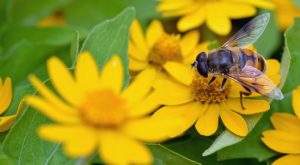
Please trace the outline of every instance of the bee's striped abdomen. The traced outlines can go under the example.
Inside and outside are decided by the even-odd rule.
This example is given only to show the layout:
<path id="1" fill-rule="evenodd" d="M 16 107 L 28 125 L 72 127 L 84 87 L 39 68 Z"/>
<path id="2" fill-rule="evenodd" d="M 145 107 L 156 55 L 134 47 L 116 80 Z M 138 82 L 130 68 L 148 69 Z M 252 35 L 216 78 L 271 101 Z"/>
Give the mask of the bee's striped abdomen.
<path id="1" fill-rule="evenodd" d="M 240 68 L 247 66 L 245 65 L 254 67 L 263 72 L 267 71 L 266 70 L 266 63 L 263 57 L 260 55 L 251 50 L 247 49 L 240 49 Z"/>

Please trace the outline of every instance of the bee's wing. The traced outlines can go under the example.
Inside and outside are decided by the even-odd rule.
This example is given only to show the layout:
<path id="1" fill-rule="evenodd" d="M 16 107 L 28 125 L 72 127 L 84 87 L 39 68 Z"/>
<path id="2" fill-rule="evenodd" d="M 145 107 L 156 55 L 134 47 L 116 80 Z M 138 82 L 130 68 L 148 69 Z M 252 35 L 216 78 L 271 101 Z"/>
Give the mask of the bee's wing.
<path id="1" fill-rule="evenodd" d="M 268 13 L 264 13 L 254 18 L 249 22 L 245 25 L 235 34 L 225 43 L 224 43 L 222 47 L 239 47 L 244 48 L 248 45 L 253 43 L 258 39 L 265 29 L 268 24 L 270 18 L 270 14 Z"/>
<path id="2" fill-rule="evenodd" d="M 228 74 L 229 77 L 235 80 L 245 87 L 250 89 L 250 90 L 258 93 L 262 95 L 267 96 L 274 99 L 279 100 L 283 99 L 284 96 L 283 95 L 280 89 L 275 85 L 271 79 L 270 79 L 263 73 L 257 69 L 251 66 L 245 66 L 240 72 L 236 73 L 232 73 Z"/>

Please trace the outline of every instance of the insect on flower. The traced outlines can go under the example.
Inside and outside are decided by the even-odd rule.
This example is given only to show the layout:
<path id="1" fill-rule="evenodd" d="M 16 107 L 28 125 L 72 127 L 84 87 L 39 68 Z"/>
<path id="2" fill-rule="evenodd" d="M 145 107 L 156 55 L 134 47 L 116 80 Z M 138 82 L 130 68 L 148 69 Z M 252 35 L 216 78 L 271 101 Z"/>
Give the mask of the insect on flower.
<path id="1" fill-rule="evenodd" d="M 207 53 L 203 52 L 199 53 L 196 59 L 192 65 L 203 77 L 208 77 L 210 74 L 212 77 L 208 83 L 211 84 L 218 77 L 224 78 L 219 89 L 222 91 L 228 77 L 239 83 L 247 90 L 245 91 L 240 91 L 240 103 L 243 109 L 245 109 L 243 105 L 242 100 L 243 95 L 247 96 L 251 95 L 252 92 L 256 92 L 264 96 L 267 96 L 274 99 L 279 100 L 283 99 L 283 95 L 280 89 L 273 83 L 271 79 L 267 77 L 264 73 L 266 72 L 267 68 L 266 62 L 263 56 L 251 50 L 246 48 L 249 45 L 254 43 L 258 39 L 265 29 L 269 21 L 270 15 L 269 13 L 265 13 L 256 17 L 249 22 L 245 25 L 234 35 L 224 44 L 219 48 L 215 49 Z"/>

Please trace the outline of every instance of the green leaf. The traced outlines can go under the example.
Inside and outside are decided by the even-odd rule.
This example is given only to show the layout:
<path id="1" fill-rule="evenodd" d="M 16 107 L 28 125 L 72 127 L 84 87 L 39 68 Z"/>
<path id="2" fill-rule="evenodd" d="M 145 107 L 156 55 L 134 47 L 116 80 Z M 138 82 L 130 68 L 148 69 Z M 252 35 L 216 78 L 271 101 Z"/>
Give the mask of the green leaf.
<path id="1" fill-rule="evenodd" d="M 2 148 L 3 148 L 1 144 L 0 146 L 0 162 L 1 164 L 10 165 L 16 164 L 16 162 L 4 153 Z"/>
<path id="2" fill-rule="evenodd" d="M 124 67 L 125 82 L 129 82 L 128 63 L 127 51 L 128 43 L 129 29 L 132 21 L 134 18 L 135 13 L 134 8 L 127 8 L 119 14 L 114 18 L 98 25 L 94 27 L 92 31 L 88 35 L 81 48 L 81 52 L 86 50 L 90 52 L 94 57 L 100 69 L 115 53 L 121 57 Z"/>
<path id="3" fill-rule="evenodd" d="M 73 38 L 71 44 L 70 53 L 71 59 L 72 61 L 76 61 L 76 56 L 78 55 L 79 49 L 79 40 L 80 40 L 79 36 L 79 32 L 77 31 L 76 30 L 73 36 Z"/>
<path id="4" fill-rule="evenodd" d="M 50 46 L 43 44 L 34 44 L 24 41 L 22 41 L 13 46 L 5 55 L 0 58 L 0 63 L 1 67 L 0 74 L 3 77 L 10 76 L 12 79 L 13 84 L 15 85 L 19 83 L 23 80 L 26 79 L 28 74 L 40 66 L 41 64 L 45 63 L 46 60 L 49 56 L 54 54 L 55 47 Z"/>
<path id="5" fill-rule="evenodd" d="M 29 27 L 12 27 L 8 30 L 4 32 L 6 33 L 3 35 L 2 42 L 3 47 L 4 46 L 5 50 L 7 50 L 12 47 L 17 43 L 23 40 L 27 41 L 33 44 L 45 44 L 45 45 L 60 47 L 68 45 L 71 43 L 75 30 L 71 28 L 63 27 L 49 27 L 45 28 Z M 85 37 L 83 33 L 81 37 Z"/>
<path id="6" fill-rule="evenodd" d="M 190 164 L 188 165 L 201 165 L 201 164 L 187 158 L 165 147 L 159 144 L 150 144 L 152 145 L 148 145 L 153 155 L 154 159 L 154 165 L 167 165 L 171 164 L 182 165 Z"/>
<path id="7" fill-rule="evenodd" d="M 281 78 L 281 82 L 279 86 L 282 90 L 283 87 L 286 83 L 289 73 L 291 62 L 291 56 L 288 50 L 287 45 L 284 49 L 284 50 L 281 61 L 281 68 L 280 72 Z"/>
<path id="8" fill-rule="evenodd" d="M 194 134 L 196 135 L 192 135 L 189 133 L 184 136 L 180 138 L 172 140 L 172 141 L 161 144 L 165 147 L 182 156 L 183 157 L 187 157 L 187 158 L 199 163 L 204 164 L 217 164 L 216 155 L 212 155 L 207 157 L 203 157 L 201 154 L 206 148 L 210 146 L 213 141 L 212 139 L 207 137 L 201 136 L 197 133 Z M 165 155 L 161 155 L 162 158 Z"/>
<path id="9" fill-rule="evenodd" d="M 155 0 L 112 0 L 108 3 L 103 0 L 91 0 L 87 1 L 83 0 L 76 0 L 66 6 L 63 10 L 67 19 L 69 24 L 76 27 L 90 29 L 94 26 L 100 22 L 113 17 L 114 16 L 125 8 L 130 6 L 135 7 L 137 13 L 136 15 L 139 20 L 144 24 L 148 23 L 152 18 L 160 16 L 155 10 L 155 8 L 158 2 Z"/>
<path id="10" fill-rule="evenodd" d="M 299 9 L 300 7 L 300 0 L 294 0 L 292 1 L 295 6 Z"/>
<path id="11" fill-rule="evenodd" d="M 285 99 L 281 101 L 273 101 L 273 103 L 270 110 L 266 113 L 263 116 L 252 131 L 251 132 L 244 140 L 238 143 L 218 151 L 218 159 L 221 160 L 231 159 L 244 158 L 255 158 L 259 160 L 259 161 L 263 161 L 268 159 L 276 155 L 277 154 L 276 152 L 271 150 L 266 146 L 263 144 L 260 138 L 262 137 L 262 132 L 265 130 L 272 129 L 272 124 L 271 126 L 270 119 L 271 115 L 275 112 L 283 112 L 292 113 L 291 98 L 291 94 L 287 94 L 286 96 L 285 94 Z"/>
<path id="12" fill-rule="evenodd" d="M 267 58 L 271 57 L 273 53 L 276 53 L 273 51 L 276 51 L 278 47 L 281 43 L 281 33 L 279 28 L 277 25 L 275 16 L 273 12 L 265 10 L 261 10 L 259 13 L 269 12 L 271 15 L 271 17 L 269 23 L 264 32 L 254 44 L 255 47 L 260 54 Z"/>
<path id="13" fill-rule="evenodd" d="M 6 9 L 7 1 L 3 0 L 1 0 L 0 3 L 0 28 L 1 30 L 2 26 L 4 26 L 6 20 L 4 19 L 6 19 L 5 15 L 6 17 Z"/>
<path id="14" fill-rule="evenodd" d="M 300 50 L 299 46 L 300 36 L 300 19 L 298 18 L 296 19 L 295 20 L 294 25 L 287 29 L 287 30 L 285 33 L 285 38 L 286 52 L 291 55 L 291 64 L 289 68 L 289 74 L 286 81 L 285 85 L 283 88 L 283 92 L 287 93 L 289 92 L 298 86 L 300 83 L 299 69 L 300 63 Z"/>
<path id="15" fill-rule="evenodd" d="M 8 134 L 3 144 L 4 152 L 14 159 L 20 164 L 29 164 L 27 163 L 34 164 L 74 164 L 73 160 L 69 159 L 62 154 L 59 144 L 52 143 L 42 140 L 36 135 L 36 131 L 39 125 L 46 123 L 49 123 L 49 120 L 38 112 L 32 108 L 27 108 L 26 110 Z"/>

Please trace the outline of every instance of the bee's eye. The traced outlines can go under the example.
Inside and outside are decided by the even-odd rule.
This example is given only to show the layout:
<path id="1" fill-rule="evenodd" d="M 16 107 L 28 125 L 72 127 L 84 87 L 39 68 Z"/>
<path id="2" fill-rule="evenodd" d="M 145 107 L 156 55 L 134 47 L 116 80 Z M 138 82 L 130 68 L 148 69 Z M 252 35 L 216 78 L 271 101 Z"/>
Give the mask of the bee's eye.
<path id="1" fill-rule="evenodd" d="M 205 52 L 201 52 L 197 57 L 196 59 L 197 63 L 197 67 L 196 65 L 197 70 L 199 73 L 200 74 L 204 77 L 208 77 L 208 68 L 207 61 L 207 57 Z"/>

